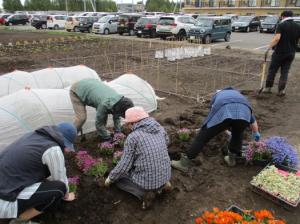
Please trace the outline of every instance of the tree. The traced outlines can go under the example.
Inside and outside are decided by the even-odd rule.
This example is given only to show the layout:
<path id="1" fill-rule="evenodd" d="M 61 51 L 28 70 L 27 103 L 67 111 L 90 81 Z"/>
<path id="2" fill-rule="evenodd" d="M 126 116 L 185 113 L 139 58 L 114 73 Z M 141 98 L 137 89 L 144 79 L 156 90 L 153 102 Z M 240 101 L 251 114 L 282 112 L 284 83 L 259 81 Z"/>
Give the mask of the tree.
<path id="1" fill-rule="evenodd" d="M 167 12 L 172 12 L 174 8 L 174 4 L 172 3 L 168 0 L 148 0 L 145 7 L 146 11 L 151 12 L 152 10 L 152 12 L 156 11 L 156 12 L 160 11 Z"/>
<path id="2" fill-rule="evenodd" d="M 7 11 L 12 11 L 10 12 L 14 11 L 23 10 L 23 5 L 22 5 L 20 0 L 3 0 L 3 8 Z"/>
<path id="3" fill-rule="evenodd" d="M 51 7 L 51 1 L 49 0 L 26 0 L 24 4 L 24 8 L 27 10 L 37 11 L 41 10 L 39 11 L 46 11 L 50 9 Z"/>

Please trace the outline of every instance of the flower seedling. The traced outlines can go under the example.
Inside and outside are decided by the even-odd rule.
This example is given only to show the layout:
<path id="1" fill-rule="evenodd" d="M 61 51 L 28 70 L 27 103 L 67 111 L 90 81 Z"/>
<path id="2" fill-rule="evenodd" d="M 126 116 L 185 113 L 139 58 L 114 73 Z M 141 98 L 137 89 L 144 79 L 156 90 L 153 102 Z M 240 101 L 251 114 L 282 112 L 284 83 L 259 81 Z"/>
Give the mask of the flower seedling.
<path id="1" fill-rule="evenodd" d="M 286 165 L 292 167 L 297 167 L 298 163 L 298 156 L 296 151 L 293 146 L 292 146 L 288 143 L 287 139 L 282 137 L 276 136 L 267 139 L 263 142 L 265 143 L 267 148 L 271 151 L 272 154 L 272 158 L 273 162 L 280 164 Z"/>
<path id="2" fill-rule="evenodd" d="M 178 133 L 179 139 L 183 141 L 188 141 L 190 137 L 190 130 L 186 128 L 183 128 L 179 130 Z"/>
<path id="3" fill-rule="evenodd" d="M 269 150 L 264 142 L 250 142 L 246 149 L 245 154 L 246 159 L 247 161 L 264 160 L 270 160 L 272 159 L 272 155 L 270 150 Z"/>
<path id="4" fill-rule="evenodd" d="M 114 143 L 109 142 L 111 141 L 105 141 L 107 142 L 102 142 L 99 146 L 100 152 L 101 154 L 109 156 L 113 155 L 114 149 L 114 145 L 115 147 Z"/>
<path id="5" fill-rule="evenodd" d="M 100 159 L 97 163 L 92 166 L 89 170 L 87 174 L 91 176 L 98 177 L 103 177 L 107 171 L 108 169 L 107 165 L 101 160 Z"/>
<path id="6" fill-rule="evenodd" d="M 74 192 L 74 194 L 77 190 L 77 186 L 78 187 L 80 181 L 80 177 L 79 176 L 76 176 L 68 178 L 69 188 L 69 192 Z"/>
<path id="7" fill-rule="evenodd" d="M 214 208 L 212 212 L 208 211 L 205 211 L 202 216 L 196 218 L 195 220 L 195 224 L 255 224 L 272 224 L 270 223 L 279 224 L 285 224 L 286 222 L 284 221 L 275 219 L 273 215 L 270 211 L 266 210 L 262 210 L 253 212 L 249 212 L 242 214 L 237 213 L 232 211 L 222 211 L 217 208 Z"/>
<path id="8" fill-rule="evenodd" d="M 113 158 L 113 164 L 116 165 L 120 160 L 123 154 L 123 151 L 116 151 L 115 153 L 114 151 Z"/>
<path id="9" fill-rule="evenodd" d="M 117 145 L 122 148 L 124 147 L 125 137 L 126 136 L 122 133 L 115 133 L 113 139 L 114 144 Z"/>

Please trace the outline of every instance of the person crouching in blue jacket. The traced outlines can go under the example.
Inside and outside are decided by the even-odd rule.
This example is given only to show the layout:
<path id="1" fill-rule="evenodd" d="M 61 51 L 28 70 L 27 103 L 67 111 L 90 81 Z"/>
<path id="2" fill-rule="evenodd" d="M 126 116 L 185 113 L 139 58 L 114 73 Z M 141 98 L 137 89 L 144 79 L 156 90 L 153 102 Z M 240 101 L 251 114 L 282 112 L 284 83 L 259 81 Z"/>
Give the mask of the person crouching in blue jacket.
<path id="1" fill-rule="evenodd" d="M 180 161 L 172 161 L 172 167 L 181 171 L 187 172 L 192 163 L 191 160 L 197 157 L 197 156 L 202 150 L 206 143 L 208 143 L 213 137 L 226 130 L 231 130 L 232 136 L 228 148 L 228 155 L 223 158 L 228 166 L 236 166 L 236 157 L 241 156 L 241 152 L 243 136 L 244 131 L 249 125 L 252 130 L 252 138 L 256 141 L 260 141 L 260 134 L 258 131 L 258 126 L 249 101 L 238 91 L 230 87 L 217 92 L 212 98 L 211 103 L 211 108 L 208 116 L 203 123 L 200 131 L 196 137 L 191 147 L 188 151 L 186 155 L 182 154 Z"/>

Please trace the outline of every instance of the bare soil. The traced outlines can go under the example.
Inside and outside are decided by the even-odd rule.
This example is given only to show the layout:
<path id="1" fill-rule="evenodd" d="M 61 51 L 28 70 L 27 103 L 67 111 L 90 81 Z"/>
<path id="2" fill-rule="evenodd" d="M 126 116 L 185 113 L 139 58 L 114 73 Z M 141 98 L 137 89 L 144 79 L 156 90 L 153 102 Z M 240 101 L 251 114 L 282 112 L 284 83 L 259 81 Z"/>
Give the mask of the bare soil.
<path id="1" fill-rule="evenodd" d="M 42 223 L 61 224 L 101 223 L 105 224 L 142 223 L 150 224 L 163 223 L 173 223 L 184 224 L 193 223 L 194 218 L 205 210 L 215 207 L 225 209 L 234 204 L 245 209 L 268 209 L 274 212 L 277 217 L 284 219 L 289 223 L 294 224 L 300 223 L 299 208 L 288 210 L 252 192 L 249 183 L 252 177 L 260 171 L 263 167 L 239 165 L 233 168 L 229 168 L 224 164 L 221 150 L 227 143 L 226 135 L 222 134 L 212 140 L 199 156 L 198 161 L 188 174 L 183 174 L 176 170 L 172 171 L 172 183 L 175 189 L 170 193 L 157 198 L 151 208 L 146 211 L 141 210 L 141 204 L 136 198 L 121 191 L 113 186 L 108 189 L 98 186 L 92 178 L 81 175 L 81 180 L 76 201 L 69 203 L 64 203 L 56 212 L 48 212 L 38 218 Z M 296 59 L 292 67 L 286 97 L 280 98 L 274 94 L 257 96 L 256 91 L 259 87 L 259 78 L 242 84 L 238 87 L 251 100 L 263 137 L 275 135 L 286 136 L 295 145 L 299 144 L 300 108 L 299 104 L 300 94 L 298 90 L 300 62 Z M 157 91 L 158 96 L 167 98 L 159 103 L 159 109 L 152 114 L 166 129 L 171 139 L 169 150 L 170 157 L 177 160 L 181 152 L 186 151 L 191 143 L 192 139 L 186 143 L 181 142 L 177 139 L 176 132 L 179 128 L 184 127 L 195 129 L 199 128 L 203 119 L 208 114 L 209 96 L 201 104 L 191 99 L 176 96 Z M 224 49 L 214 51 L 215 54 L 233 58 L 232 66 L 236 71 L 246 64 L 248 73 L 258 74 L 261 65 L 250 60 L 262 60 L 263 56 L 242 51 Z M 204 82 L 209 83 L 211 70 L 207 71 L 202 71 L 187 64 L 189 71 L 184 80 L 185 89 L 198 88 L 193 82 L 199 82 L 199 75 Z M 43 67 L 44 63 L 39 63 L 40 58 L 33 57 L 20 53 L 9 58 L 15 66 L 21 63 L 23 68 L 29 70 L 36 65 Z M 78 147 L 89 150 L 93 155 L 98 143 L 97 136 L 93 133 L 87 136 L 87 141 L 82 143 L 78 142 Z M 62 58 L 71 52 L 77 54 L 92 54 L 92 50 L 76 48 L 68 53 L 54 49 L 47 51 L 51 57 Z M 75 165 L 72 156 L 66 158 L 69 175 L 80 174 Z M 163 81 L 164 89 L 172 90 L 175 83 L 173 79 Z M 2 73 L 6 72 L 5 67 L 6 60 L 1 56 L 0 61 L 0 68 Z M 111 50 L 126 46 L 120 41 L 113 43 Z M 237 84 L 247 80 L 248 76 L 242 76 L 235 79 Z M 250 130 L 246 134 L 245 141 L 249 140 Z M 19 39 L 25 38 L 25 34 L 19 33 Z M 220 63 L 227 60 L 218 58 Z M 211 86 L 207 91 L 217 86 Z M 128 66 L 133 62 L 129 60 Z M 229 70 L 230 64 L 226 63 Z M 241 74 L 246 72 L 241 70 Z"/>

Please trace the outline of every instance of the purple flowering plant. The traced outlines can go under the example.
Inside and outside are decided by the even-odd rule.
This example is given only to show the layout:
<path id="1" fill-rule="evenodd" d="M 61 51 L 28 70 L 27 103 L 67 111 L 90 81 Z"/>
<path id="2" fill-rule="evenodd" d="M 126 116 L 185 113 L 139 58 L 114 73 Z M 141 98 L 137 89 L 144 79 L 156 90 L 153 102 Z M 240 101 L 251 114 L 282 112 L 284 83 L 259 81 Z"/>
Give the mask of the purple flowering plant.
<path id="1" fill-rule="evenodd" d="M 178 130 L 178 136 L 180 140 L 184 141 L 188 141 L 190 137 L 190 130 L 186 128 L 180 128 L 182 129 Z"/>
<path id="2" fill-rule="evenodd" d="M 298 157 L 297 152 L 294 148 L 294 147 L 289 144 L 286 138 L 277 136 L 267 138 L 264 142 L 269 150 L 271 151 L 272 155 L 272 159 L 274 162 L 292 167 L 296 167 L 298 163 Z"/>
<path id="3" fill-rule="evenodd" d="M 272 159 L 272 155 L 270 150 L 268 148 L 264 142 L 256 142 L 254 141 L 249 143 L 245 151 L 245 157 L 248 162 L 250 161 L 257 160 L 270 160 Z"/>
<path id="4" fill-rule="evenodd" d="M 80 177 L 78 176 L 75 176 L 68 178 L 69 188 L 69 192 L 74 192 L 74 194 L 77 190 L 77 186 L 78 187 L 80 181 Z"/>
<path id="5" fill-rule="evenodd" d="M 76 154 L 77 165 L 78 167 L 84 174 L 93 176 L 97 177 L 102 176 L 106 173 L 107 169 L 108 169 L 106 164 L 103 162 L 101 158 L 98 158 L 96 159 L 89 155 L 87 151 L 81 151 Z"/>
<path id="6" fill-rule="evenodd" d="M 113 158 L 113 164 L 116 165 L 120 160 L 123 154 L 123 151 L 119 151 L 119 150 L 115 152 L 114 151 Z"/>
<path id="7" fill-rule="evenodd" d="M 122 148 L 124 145 L 125 140 L 125 136 L 124 134 L 120 132 L 121 133 L 115 133 L 113 137 L 113 141 L 115 145 L 117 145 Z"/>
<path id="8" fill-rule="evenodd" d="M 114 150 L 115 146 L 115 144 L 110 142 L 111 141 L 106 141 L 99 144 L 99 149 L 101 154 L 108 155 L 108 156 L 113 155 Z"/>

